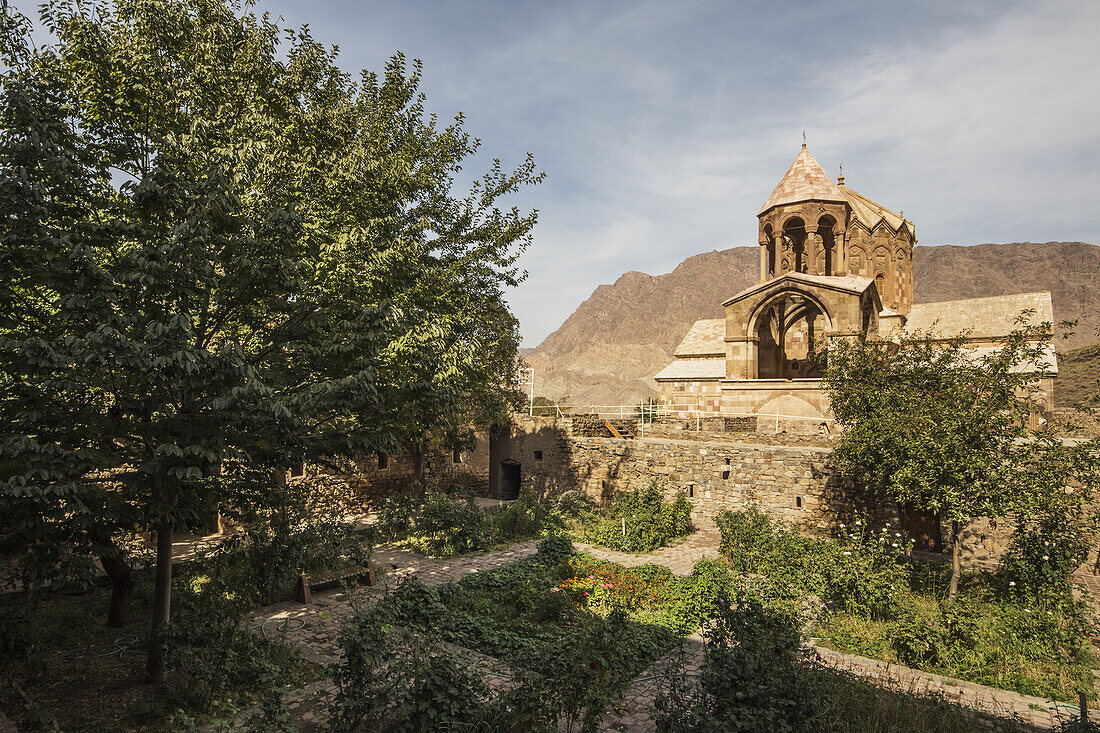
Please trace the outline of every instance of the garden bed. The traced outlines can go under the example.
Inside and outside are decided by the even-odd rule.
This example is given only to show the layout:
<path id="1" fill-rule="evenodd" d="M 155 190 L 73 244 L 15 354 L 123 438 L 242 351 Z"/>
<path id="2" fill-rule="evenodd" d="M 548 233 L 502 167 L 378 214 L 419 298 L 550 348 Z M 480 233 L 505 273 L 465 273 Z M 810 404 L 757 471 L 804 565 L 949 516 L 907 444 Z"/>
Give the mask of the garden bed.
<path id="1" fill-rule="evenodd" d="M 454 584 L 431 588 L 411 580 L 378 608 L 406 626 L 437 634 L 442 640 L 501 659 L 510 666 L 553 676 L 576 675 L 610 691 L 620 691 L 636 676 L 702 624 L 717 595 L 729 586 L 731 577 L 721 565 L 704 560 L 690 577 L 676 577 L 666 568 L 651 565 L 629 568 L 581 554 L 548 555 L 545 549 L 535 557 L 493 570 L 482 571 Z"/>
<path id="2" fill-rule="evenodd" d="M 658 484 L 655 480 L 647 488 L 617 494 L 609 510 L 600 510 L 581 492 L 568 492 L 559 498 L 558 507 L 562 514 L 572 519 L 572 534 L 576 540 L 622 552 L 648 553 L 682 539 L 694 531 L 691 521 L 691 505 L 681 491 L 672 502 L 665 502 Z"/>
<path id="3" fill-rule="evenodd" d="M 942 565 L 915 565 L 906 559 L 901 534 L 890 528 L 871 532 L 861 522 L 856 527 L 839 525 L 843 535 L 835 540 L 804 537 L 752 510 L 721 515 L 718 522 L 723 535 L 721 551 L 737 571 L 761 573 L 821 600 L 807 630 L 824 646 L 949 677 L 1056 700 L 1076 703 L 1080 691 L 1095 700 L 1092 682 L 1093 660 L 1087 643 L 1094 621 L 1085 603 L 1061 592 L 1023 593 L 1003 578 L 984 572 L 964 574 L 955 603 L 947 603 L 949 568 Z"/>
<path id="4" fill-rule="evenodd" d="M 98 731 L 117 730 L 175 731 L 233 716 L 234 710 L 259 702 L 264 695 L 292 690 L 324 677 L 324 670 L 307 662 L 286 646 L 268 641 L 239 627 L 233 617 L 206 615 L 196 618 L 187 607 L 174 609 L 179 634 L 195 634 L 191 640 L 178 639 L 180 645 L 172 659 L 175 669 L 166 686 L 149 685 L 145 680 L 148 619 L 152 596 L 152 580 L 143 576 L 133 591 L 130 625 L 124 628 L 107 627 L 105 620 L 110 591 L 99 587 L 78 595 L 51 594 L 2 609 L 6 617 L 0 636 L 0 709 L 24 730 Z"/>

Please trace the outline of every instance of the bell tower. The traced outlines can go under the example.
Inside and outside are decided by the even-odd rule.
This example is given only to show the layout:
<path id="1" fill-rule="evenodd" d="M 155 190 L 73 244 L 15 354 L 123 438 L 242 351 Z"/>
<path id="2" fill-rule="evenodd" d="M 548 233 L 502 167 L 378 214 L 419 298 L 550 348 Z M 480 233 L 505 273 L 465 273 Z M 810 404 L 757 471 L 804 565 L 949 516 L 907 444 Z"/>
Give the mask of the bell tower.
<path id="1" fill-rule="evenodd" d="M 846 274 L 843 243 L 845 227 L 849 213 L 849 206 L 841 191 L 824 172 L 805 144 L 758 214 L 760 255 L 760 283 L 789 272 L 826 276 Z"/>
<path id="2" fill-rule="evenodd" d="M 873 280 L 884 307 L 903 315 L 909 313 L 913 300 L 913 247 L 916 241 L 913 222 L 847 187 L 842 174 L 834 184 L 803 143 L 801 150 L 758 214 L 758 241 L 760 249 L 760 283 L 791 272 L 822 276 L 858 276 Z"/>

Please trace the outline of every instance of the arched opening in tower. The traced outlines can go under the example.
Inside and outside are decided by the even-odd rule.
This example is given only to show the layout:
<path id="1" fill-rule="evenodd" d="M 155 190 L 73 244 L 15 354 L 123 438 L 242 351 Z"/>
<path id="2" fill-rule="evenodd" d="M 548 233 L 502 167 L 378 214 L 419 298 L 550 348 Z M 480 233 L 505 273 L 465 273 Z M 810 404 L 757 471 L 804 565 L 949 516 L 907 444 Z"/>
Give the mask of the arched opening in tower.
<path id="1" fill-rule="evenodd" d="M 765 226 L 764 232 L 766 243 L 766 269 L 765 276 L 770 277 L 774 276 L 776 272 L 777 243 L 770 224 Z"/>
<path id="2" fill-rule="evenodd" d="M 807 266 L 805 248 L 807 234 L 804 221 L 798 217 L 794 217 L 783 224 L 783 234 L 787 242 L 784 254 L 784 272 L 792 272 L 803 273 L 807 272 Z"/>
<path id="3" fill-rule="evenodd" d="M 839 266 L 837 256 L 835 230 L 836 222 L 832 216 L 826 215 L 819 219 L 817 231 L 821 241 L 821 246 L 816 273 L 831 276 L 837 273 Z"/>

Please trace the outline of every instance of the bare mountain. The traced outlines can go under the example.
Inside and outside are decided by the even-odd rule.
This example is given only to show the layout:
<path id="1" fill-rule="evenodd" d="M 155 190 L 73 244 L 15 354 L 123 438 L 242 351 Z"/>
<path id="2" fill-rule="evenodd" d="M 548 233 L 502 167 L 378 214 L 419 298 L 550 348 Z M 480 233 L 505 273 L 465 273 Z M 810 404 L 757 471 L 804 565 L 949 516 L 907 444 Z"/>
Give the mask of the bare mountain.
<path id="1" fill-rule="evenodd" d="M 633 403 L 655 394 L 651 376 L 672 360 L 672 352 L 695 319 L 722 317 L 721 302 L 757 281 L 759 257 L 757 246 L 732 248 L 689 257 L 671 272 L 657 277 L 634 271 L 622 275 L 613 285 L 601 285 L 564 323 L 525 358 L 536 371 L 536 393 L 554 399 L 569 395 L 569 403 L 576 407 Z M 1073 336 L 1057 345 L 1070 349 L 1097 341 L 1100 330 L 1100 247 L 1078 242 L 1048 242 L 954 246 L 916 247 L 914 258 L 916 303 L 1047 290 L 1051 291 L 1056 319 L 1080 321 Z"/>

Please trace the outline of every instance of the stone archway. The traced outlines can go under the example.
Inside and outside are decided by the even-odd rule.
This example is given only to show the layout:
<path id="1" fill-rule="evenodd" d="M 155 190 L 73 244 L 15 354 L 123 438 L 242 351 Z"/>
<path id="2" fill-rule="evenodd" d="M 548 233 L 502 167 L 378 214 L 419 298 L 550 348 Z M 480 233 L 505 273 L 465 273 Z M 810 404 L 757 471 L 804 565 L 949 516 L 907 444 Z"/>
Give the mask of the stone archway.
<path id="1" fill-rule="evenodd" d="M 828 315 L 819 303 L 805 294 L 794 290 L 781 293 L 765 302 L 757 311 L 752 321 L 757 343 L 757 379 L 769 379 L 821 378 L 821 365 L 814 357 L 829 326 Z"/>

